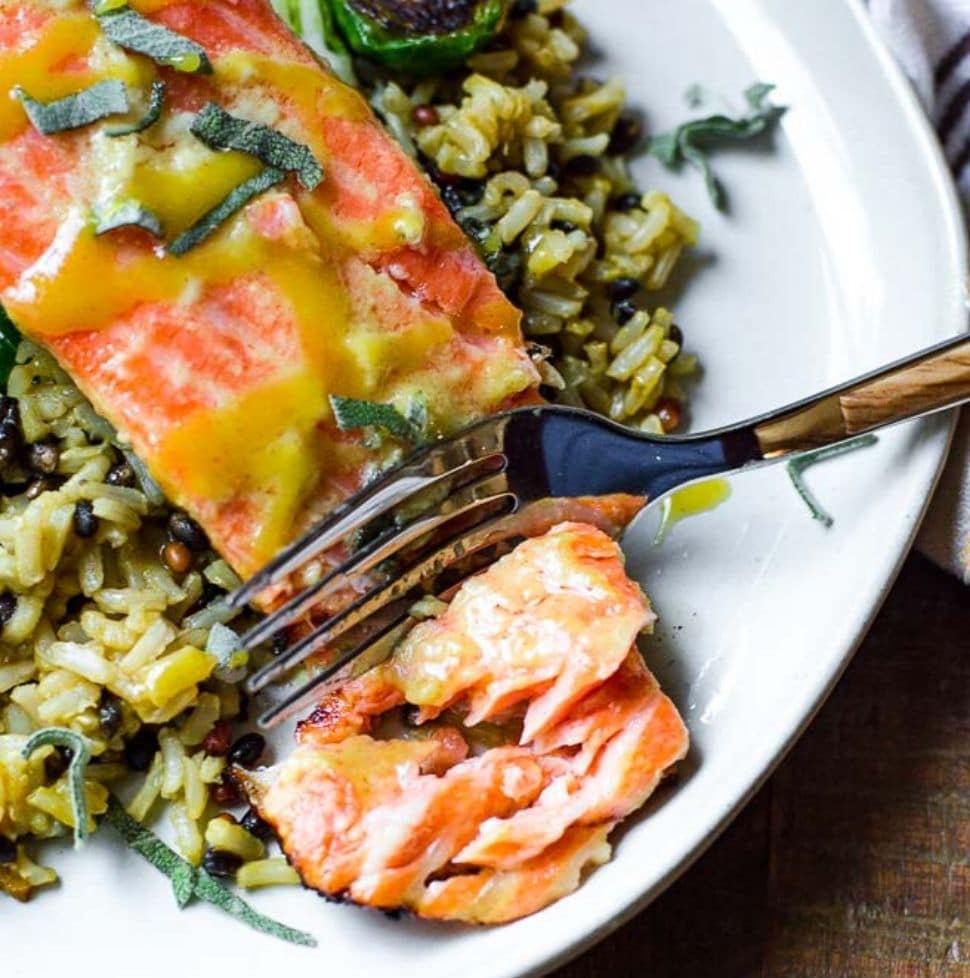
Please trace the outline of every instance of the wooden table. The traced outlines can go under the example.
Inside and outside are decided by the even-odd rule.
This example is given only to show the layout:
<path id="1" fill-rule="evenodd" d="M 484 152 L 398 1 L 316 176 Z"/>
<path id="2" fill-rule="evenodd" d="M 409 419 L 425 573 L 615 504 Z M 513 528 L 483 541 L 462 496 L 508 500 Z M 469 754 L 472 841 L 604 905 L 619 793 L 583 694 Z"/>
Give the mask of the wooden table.
<path id="1" fill-rule="evenodd" d="M 970 591 L 919 556 L 911 557 L 872 630 L 826 707 L 772 779 L 706 855 L 656 902 L 603 943 L 555 974 L 556 978 L 962 978 L 970 978 Z"/>

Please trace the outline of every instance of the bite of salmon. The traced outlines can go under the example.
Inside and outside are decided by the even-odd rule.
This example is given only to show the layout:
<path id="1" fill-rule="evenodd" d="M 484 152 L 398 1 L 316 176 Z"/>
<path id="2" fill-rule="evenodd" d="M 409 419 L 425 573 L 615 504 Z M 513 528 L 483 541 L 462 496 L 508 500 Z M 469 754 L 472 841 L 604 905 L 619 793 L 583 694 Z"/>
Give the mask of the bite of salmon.
<path id="1" fill-rule="evenodd" d="M 361 485 L 376 464 L 372 453 L 334 423 L 331 394 L 425 410 L 432 431 L 443 434 L 487 413 L 534 399 L 539 377 L 521 339 L 519 316 L 414 162 L 386 134 L 361 95 L 332 76 L 275 16 L 266 0 L 132 0 L 128 11 L 203 51 L 205 63 L 141 53 L 104 29 L 119 5 L 53 1 L 0 3 L 0 300 L 23 332 L 50 349 L 99 411 L 142 458 L 171 500 L 189 510 L 238 572 L 245 577 Z M 314 178 L 283 171 L 186 251 L 184 233 L 272 169 L 249 151 L 215 146 L 199 137 L 200 117 L 211 102 L 237 120 L 272 131 L 315 163 Z M 123 85 L 131 112 L 48 133 L 31 122 L 26 99 L 46 105 L 106 81 Z M 134 132 L 156 84 L 165 86 L 158 120 Z M 119 213 L 143 216 L 104 230 Z"/>
<path id="2" fill-rule="evenodd" d="M 584 524 L 566 523 L 524 543 L 477 576 L 466 581 L 440 616 L 417 624 L 382 665 L 331 688 L 313 714 L 299 726 L 297 750 L 276 768 L 238 773 L 262 816 L 273 825 L 289 858 L 307 884 L 325 894 L 384 909 L 404 908 L 430 918 L 494 924 L 533 913 L 576 888 L 584 871 L 610 858 L 610 829 L 641 806 L 687 749 L 689 737 L 678 713 L 645 666 L 634 641 L 655 617 L 641 589 L 627 577 L 619 548 L 604 532 Z"/>

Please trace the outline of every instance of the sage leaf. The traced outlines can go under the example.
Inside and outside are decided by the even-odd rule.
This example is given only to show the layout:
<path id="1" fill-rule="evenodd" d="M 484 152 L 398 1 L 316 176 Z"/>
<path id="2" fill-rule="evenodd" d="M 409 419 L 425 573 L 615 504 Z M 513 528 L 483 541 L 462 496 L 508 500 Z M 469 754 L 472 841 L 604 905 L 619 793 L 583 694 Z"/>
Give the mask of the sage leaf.
<path id="1" fill-rule="evenodd" d="M 110 4 L 95 5 L 95 11 L 103 32 L 111 42 L 127 50 L 147 56 L 156 63 L 184 73 L 212 73 L 212 67 L 204 48 L 190 39 L 152 21 L 126 6 L 106 9 Z"/>
<path id="2" fill-rule="evenodd" d="M 127 227 L 138 227 L 159 238 L 163 237 L 163 228 L 160 218 L 152 211 L 136 200 L 125 200 L 99 215 L 95 227 L 95 234 L 99 236 L 117 229 Z"/>
<path id="3" fill-rule="evenodd" d="M 191 132 L 209 147 L 216 150 L 236 150 L 255 157 L 269 167 L 282 171 L 295 173 L 300 183 L 309 191 L 315 190 L 323 178 L 323 169 L 309 148 L 290 139 L 273 128 L 233 116 L 214 102 L 209 102 L 191 123 Z"/>
<path id="4" fill-rule="evenodd" d="M 166 84 L 161 81 L 154 81 L 151 87 L 149 106 L 142 117 L 129 124 L 106 129 L 105 134 L 110 137 L 115 138 L 139 133 L 148 129 L 159 120 L 163 108 L 166 91 Z"/>
<path id="5" fill-rule="evenodd" d="M 129 112 L 129 100 L 126 86 L 121 80 L 108 79 L 59 99 L 48 102 L 43 102 L 35 99 L 18 85 L 13 92 L 23 105 L 29 119 L 36 129 L 46 136 L 83 127 L 111 115 Z"/>
<path id="6" fill-rule="evenodd" d="M 294 929 L 260 913 L 204 870 L 193 867 L 147 828 L 133 818 L 116 797 L 110 795 L 106 812 L 103 818 L 122 838 L 126 844 L 172 881 L 176 901 L 181 910 L 194 898 L 203 900 L 212 904 L 248 926 L 260 932 L 298 945 L 311 947 L 316 946 L 316 940 L 308 933 Z"/>
<path id="7" fill-rule="evenodd" d="M 223 224 L 252 200 L 267 190 L 280 183 L 286 178 L 282 171 L 271 168 L 267 168 L 233 189 L 224 199 L 168 245 L 167 249 L 170 254 L 180 257 L 202 243 Z"/>
<path id="8" fill-rule="evenodd" d="M 670 168 L 676 168 L 685 163 L 696 167 L 704 177 L 709 197 L 717 208 L 723 210 L 726 206 L 726 194 L 723 186 L 714 173 L 708 158 L 709 151 L 719 145 L 752 139 L 767 131 L 776 124 L 786 109 L 772 104 L 767 99 L 775 86 L 759 81 L 745 89 L 744 96 L 749 110 L 746 115 L 736 118 L 721 114 L 690 120 L 670 131 L 654 136 L 649 143 L 648 152 Z"/>
<path id="9" fill-rule="evenodd" d="M 27 759 L 39 748 L 45 746 L 59 746 L 69 749 L 72 755 L 68 769 L 71 805 L 74 822 L 74 840 L 75 848 L 79 847 L 88 836 L 88 819 L 89 815 L 84 787 L 84 775 L 91 756 L 90 745 L 87 739 L 74 731 L 61 727 L 47 727 L 37 731 L 29 737 L 22 750 L 22 756 Z"/>

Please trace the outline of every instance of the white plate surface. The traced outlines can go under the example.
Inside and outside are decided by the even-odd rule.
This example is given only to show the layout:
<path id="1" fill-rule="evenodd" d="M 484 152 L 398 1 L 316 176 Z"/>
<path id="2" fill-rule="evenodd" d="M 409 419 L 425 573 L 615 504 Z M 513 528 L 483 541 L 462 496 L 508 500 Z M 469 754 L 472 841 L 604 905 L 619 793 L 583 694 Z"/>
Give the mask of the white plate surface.
<path id="1" fill-rule="evenodd" d="M 532 918 L 495 930 L 444 927 L 334 906 L 300 891 L 256 894 L 257 907 L 318 936 L 319 950 L 297 949 L 257 935 L 204 906 L 176 912 L 167 883 L 104 831 L 82 853 L 52 852 L 66 883 L 23 909 L 7 901 L 0 909 L 4 976 L 43 978 L 67 969 L 80 977 L 119 972 L 139 978 L 168 978 L 215 969 L 239 978 L 284 974 L 493 978 L 539 974 L 611 930 L 661 890 L 710 842 L 792 743 L 836 680 L 884 596 L 917 526 L 946 451 L 950 425 L 942 418 L 893 430 L 876 447 L 811 471 L 809 479 L 837 520 L 831 531 L 812 521 L 781 470 L 763 470 L 736 480 L 732 499 L 719 510 L 679 525 L 660 548 L 653 546 L 649 515 L 626 541 L 631 567 L 655 601 L 662 621 L 646 656 L 689 722 L 694 745 L 683 776 L 618 838 L 613 862 L 595 872 L 577 893 Z M 684 118 L 683 91 L 695 81 L 739 104 L 739 92 L 755 78 L 778 83 L 777 99 L 789 106 L 774 153 L 735 151 L 719 154 L 715 163 L 732 196 L 731 217 L 714 214 L 694 173 L 674 177 L 646 159 L 638 171 L 643 186 L 666 188 L 704 223 L 702 248 L 676 309 L 691 346 L 701 354 L 708 372 L 694 399 L 694 428 L 725 423 L 811 392 L 964 329 L 965 239 L 945 171 L 908 89 L 872 36 L 860 7 L 838 0 L 574 0 L 602 57 L 596 75 L 619 74 L 657 132 Z"/>

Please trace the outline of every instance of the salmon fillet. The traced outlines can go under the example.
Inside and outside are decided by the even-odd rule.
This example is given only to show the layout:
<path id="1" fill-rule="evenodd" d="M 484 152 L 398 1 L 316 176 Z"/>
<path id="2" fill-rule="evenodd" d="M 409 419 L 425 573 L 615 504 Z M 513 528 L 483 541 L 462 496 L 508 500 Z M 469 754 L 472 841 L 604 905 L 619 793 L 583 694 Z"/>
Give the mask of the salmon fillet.
<path id="1" fill-rule="evenodd" d="M 383 909 L 404 908 L 429 918 L 496 924 L 532 913 L 577 888 L 584 870 L 609 859 L 609 831 L 644 803 L 667 771 L 687 753 L 688 737 L 682 720 L 645 665 L 633 642 L 655 619 L 645 595 L 625 574 L 620 548 L 602 531 L 584 524 L 566 523 L 527 541 L 459 589 L 445 612 L 414 627 L 384 664 L 331 688 L 313 714 L 299 726 L 296 752 L 275 768 L 237 773 L 262 817 L 273 825 L 291 862 L 308 885 L 328 895 Z"/>
<path id="2" fill-rule="evenodd" d="M 394 404 L 403 411 L 418 401 L 426 406 L 432 430 L 443 435 L 484 414 L 534 399 L 538 376 L 523 347 L 519 317 L 423 175 L 383 130 L 360 95 L 333 77 L 284 26 L 264 0 L 132 0 L 132 9 L 203 47 L 212 73 L 183 73 L 111 43 L 85 2 L 0 2 L 0 299 L 23 333 L 50 349 L 88 397 L 141 457 L 170 499 L 190 512 L 237 571 L 246 577 L 308 526 L 361 486 L 376 462 L 357 434 L 338 431 L 329 400 L 331 394 Z M 323 181 L 310 191 L 292 175 L 224 221 L 211 237 L 179 258 L 163 247 L 260 170 L 263 164 L 245 152 L 212 150 L 189 129 L 209 101 L 238 118 L 270 127 L 309 150 L 323 169 Z M 141 132 L 112 138 L 118 117 L 47 136 L 34 128 L 13 92 L 19 84 L 32 98 L 50 102 L 108 78 L 125 82 L 138 116 L 154 81 L 167 85 L 161 119 Z M 96 235 L 97 217 L 123 201 L 139 202 L 162 221 L 164 239 L 131 227 Z"/>

